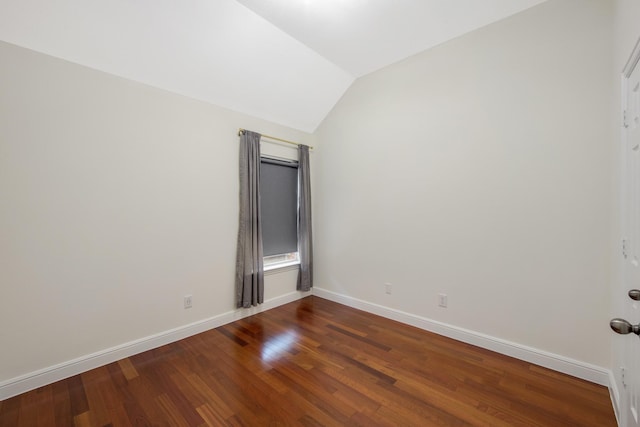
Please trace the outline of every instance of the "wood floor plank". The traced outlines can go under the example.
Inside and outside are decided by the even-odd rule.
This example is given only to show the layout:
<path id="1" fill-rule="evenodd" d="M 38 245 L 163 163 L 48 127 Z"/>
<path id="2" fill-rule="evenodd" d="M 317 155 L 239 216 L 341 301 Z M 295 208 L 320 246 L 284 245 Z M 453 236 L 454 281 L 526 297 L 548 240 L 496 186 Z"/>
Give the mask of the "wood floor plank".
<path id="1" fill-rule="evenodd" d="M 84 386 L 82 379 L 80 375 L 76 375 L 64 381 L 68 384 L 69 399 L 70 397 L 71 412 L 72 416 L 76 416 L 88 412 L 89 406 L 85 392 Z"/>
<path id="2" fill-rule="evenodd" d="M 107 365 L 0 402 L 0 427 L 44 426 L 344 426 L 561 426 L 616 426 L 608 390 L 604 387 L 502 355 L 316 297 L 303 299 Z"/>
<path id="3" fill-rule="evenodd" d="M 189 427 L 189 422 L 185 418 L 179 409 L 167 394 L 162 394 L 156 398 L 159 406 L 164 414 L 166 419 L 170 425 L 181 427 Z M 195 425 L 200 425 L 198 424 L 192 424 Z"/>
<path id="4" fill-rule="evenodd" d="M 201 394 L 203 401 L 208 402 L 196 408 L 198 412 L 201 416 L 203 412 L 209 417 L 209 411 L 214 411 L 216 415 L 216 418 L 226 419 L 231 418 L 234 414 L 232 411 L 219 394 L 224 392 L 224 390 L 219 390 L 216 392 L 209 387 L 202 379 L 199 375 L 191 374 L 187 379 L 194 389 Z"/>
<path id="5" fill-rule="evenodd" d="M 74 417 L 74 427 L 90 427 L 98 425 L 92 417 L 91 411 L 86 411 L 85 413 L 79 414 Z M 28 425 L 21 420 L 21 425 Z"/>
<path id="6" fill-rule="evenodd" d="M 54 405 L 54 421 L 53 425 L 63 426 L 72 425 L 71 401 L 68 388 L 68 383 L 64 381 L 60 381 L 50 385 L 52 386 Z"/>
<path id="7" fill-rule="evenodd" d="M 37 397 L 35 403 L 37 410 L 37 426 L 49 426 L 55 423 L 55 404 L 53 392 L 53 387 L 50 385 L 41 388 L 36 391 Z"/>
<path id="8" fill-rule="evenodd" d="M 139 377 L 128 383 L 126 391 L 129 397 L 125 401 L 124 406 L 133 424 L 137 422 L 142 425 L 149 425 L 158 424 L 162 422 L 164 418 L 156 399 L 158 395 L 157 390 L 153 388 L 151 383 L 143 377 Z"/>
<path id="9" fill-rule="evenodd" d="M 137 377 L 139 375 L 137 371 L 131 362 L 131 361 L 128 357 L 117 362 L 120 366 L 124 375 L 127 380 L 130 380 Z"/>
<path id="10" fill-rule="evenodd" d="M 36 390 L 33 390 L 29 392 L 22 395 L 20 402 L 21 404 L 18 418 L 22 424 L 34 426 L 37 425 L 37 418 L 38 414 L 41 410 L 41 408 L 38 404 L 38 398 Z"/>
<path id="11" fill-rule="evenodd" d="M 204 404 L 196 408 L 197 411 L 201 417 L 206 423 L 207 426 L 214 427 L 223 425 L 227 424 L 226 419 L 222 413 L 214 408 L 208 404 Z"/>

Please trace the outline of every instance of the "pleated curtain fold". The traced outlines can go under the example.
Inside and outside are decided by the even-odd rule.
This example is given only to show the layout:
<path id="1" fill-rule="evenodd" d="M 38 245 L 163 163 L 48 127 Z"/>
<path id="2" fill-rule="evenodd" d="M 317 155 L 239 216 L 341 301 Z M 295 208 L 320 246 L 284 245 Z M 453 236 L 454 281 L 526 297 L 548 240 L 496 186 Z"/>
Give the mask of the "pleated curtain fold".
<path id="1" fill-rule="evenodd" d="M 239 224 L 236 264 L 236 295 L 237 307 L 247 308 L 263 303 L 264 299 L 264 283 L 263 250 L 260 209 L 260 142 L 261 134 L 244 130 L 240 137 L 240 154 L 239 158 L 240 176 L 240 201 Z"/>
<path id="2" fill-rule="evenodd" d="M 300 259 L 300 265 L 297 286 L 297 290 L 304 291 L 309 291 L 313 286 L 313 257 L 312 234 L 311 196 L 310 183 L 309 147 L 305 145 L 299 145 L 298 148 L 298 197 L 299 201 L 298 224 L 298 248 Z"/>

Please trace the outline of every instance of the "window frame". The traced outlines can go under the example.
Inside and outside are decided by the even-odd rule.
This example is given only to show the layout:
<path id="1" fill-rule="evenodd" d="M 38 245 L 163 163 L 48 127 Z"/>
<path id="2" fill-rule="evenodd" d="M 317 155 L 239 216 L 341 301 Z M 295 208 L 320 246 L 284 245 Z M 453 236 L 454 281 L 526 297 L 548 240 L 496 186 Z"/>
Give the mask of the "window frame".
<path id="1" fill-rule="evenodd" d="M 263 256 L 263 268 L 265 273 L 286 269 L 297 269 L 300 264 L 299 247 L 299 208 L 300 204 L 299 197 L 299 173 L 296 173 L 296 246 L 297 251 L 287 253 Z M 265 154 L 261 154 L 260 159 L 262 167 L 263 161 L 273 164 L 280 165 L 283 167 L 287 167 L 294 168 L 298 171 L 299 164 L 297 160 Z M 278 261 L 275 259 L 284 258 Z"/>

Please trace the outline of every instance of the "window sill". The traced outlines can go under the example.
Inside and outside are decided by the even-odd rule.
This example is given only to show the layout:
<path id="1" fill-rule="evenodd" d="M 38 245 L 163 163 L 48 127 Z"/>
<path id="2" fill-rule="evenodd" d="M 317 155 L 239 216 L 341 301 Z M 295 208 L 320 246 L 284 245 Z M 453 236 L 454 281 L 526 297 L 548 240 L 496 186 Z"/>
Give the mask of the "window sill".
<path id="1" fill-rule="evenodd" d="M 264 267 L 264 274 L 267 275 L 275 274 L 287 271 L 298 270 L 300 262 L 298 261 L 290 261 L 292 262 L 279 263 L 270 265 Z"/>

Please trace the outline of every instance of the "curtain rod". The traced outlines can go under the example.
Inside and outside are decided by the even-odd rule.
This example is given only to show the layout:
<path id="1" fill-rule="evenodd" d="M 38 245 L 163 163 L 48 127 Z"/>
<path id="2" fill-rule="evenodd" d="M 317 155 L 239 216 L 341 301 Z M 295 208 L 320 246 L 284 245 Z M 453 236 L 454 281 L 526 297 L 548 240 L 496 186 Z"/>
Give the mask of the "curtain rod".
<path id="1" fill-rule="evenodd" d="M 299 145 L 304 145 L 309 147 L 309 149 L 313 149 L 313 146 L 305 145 L 307 144 L 302 144 L 287 140 L 272 136 L 263 134 L 261 136 L 266 138 L 269 139 L 278 141 L 298 146 Z M 238 136 L 239 136 L 247 130 L 240 128 L 238 130 Z"/>

